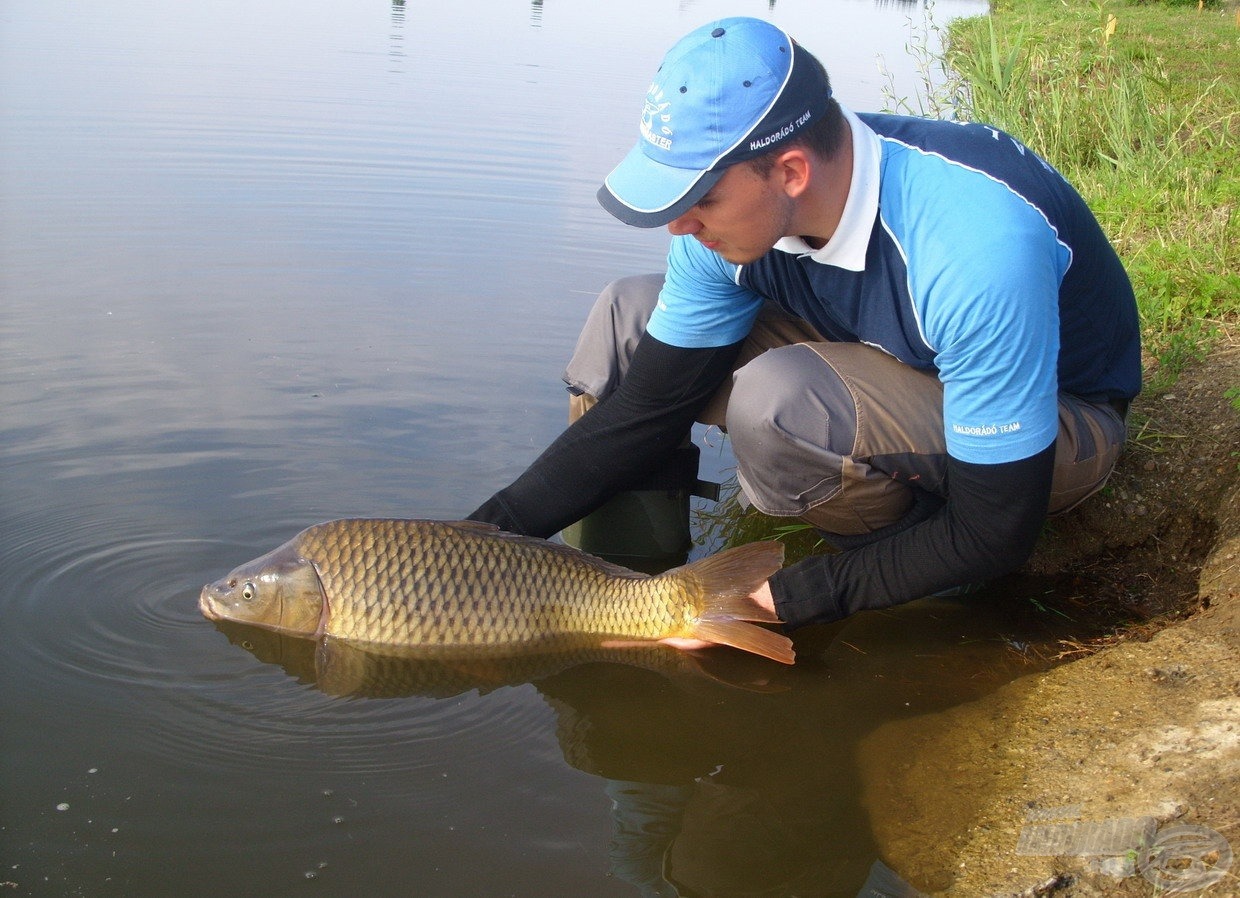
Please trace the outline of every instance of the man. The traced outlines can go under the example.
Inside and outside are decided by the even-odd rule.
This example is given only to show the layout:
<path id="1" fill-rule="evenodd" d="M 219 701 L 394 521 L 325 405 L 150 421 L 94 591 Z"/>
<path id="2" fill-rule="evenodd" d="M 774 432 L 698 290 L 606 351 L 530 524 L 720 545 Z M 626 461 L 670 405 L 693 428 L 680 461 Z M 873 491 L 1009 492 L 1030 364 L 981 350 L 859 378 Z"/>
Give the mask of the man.
<path id="1" fill-rule="evenodd" d="M 823 66 L 781 30 L 762 20 L 732 17 L 696 29 L 669 51 L 648 92 L 637 145 L 607 178 L 598 199 L 619 220 L 640 227 L 666 226 L 673 236 L 665 276 L 620 280 L 601 295 L 565 375 L 581 415 L 522 476 L 471 515 L 515 531 L 547 537 L 664 468 L 695 420 L 727 426 L 744 495 L 763 512 L 808 520 L 843 552 L 806 559 L 779 572 L 753 595 L 791 627 L 833 620 L 994 578 L 1019 566 L 1031 552 L 1047 512 L 1062 512 L 1102 487 L 1124 443 L 1126 407 L 1140 388 L 1139 332 L 1134 297 L 1123 267 L 1083 200 L 1057 172 L 1014 139 L 990 127 L 845 111 L 834 98 Z"/>

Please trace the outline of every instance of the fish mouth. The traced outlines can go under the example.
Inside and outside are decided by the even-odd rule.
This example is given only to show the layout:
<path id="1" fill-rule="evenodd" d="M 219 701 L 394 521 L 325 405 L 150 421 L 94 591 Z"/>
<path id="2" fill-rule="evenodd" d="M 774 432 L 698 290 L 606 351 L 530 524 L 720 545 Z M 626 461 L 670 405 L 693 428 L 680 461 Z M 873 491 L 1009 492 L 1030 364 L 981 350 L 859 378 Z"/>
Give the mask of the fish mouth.
<path id="1" fill-rule="evenodd" d="M 209 620 L 215 621 L 224 620 L 224 616 L 219 610 L 216 604 L 216 600 L 212 594 L 212 585 L 209 584 L 204 586 L 200 594 L 198 605 L 199 609 L 203 616 Z"/>

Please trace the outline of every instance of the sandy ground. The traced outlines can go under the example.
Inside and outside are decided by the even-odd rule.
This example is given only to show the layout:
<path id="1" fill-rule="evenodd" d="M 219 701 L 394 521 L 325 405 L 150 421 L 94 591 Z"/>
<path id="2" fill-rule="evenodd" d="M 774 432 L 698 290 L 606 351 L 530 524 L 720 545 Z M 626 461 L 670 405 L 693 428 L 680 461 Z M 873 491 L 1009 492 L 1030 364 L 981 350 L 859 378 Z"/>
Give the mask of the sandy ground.
<path id="1" fill-rule="evenodd" d="M 1240 413 L 1223 394 L 1240 383 L 1240 333 L 1233 327 L 1210 357 L 1191 367 L 1170 390 L 1146 393 L 1134 407 L 1131 448 L 1105 492 L 1052 526 L 1029 566 L 1030 572 L 1057 575 L 1076 612 L 1130 623 L 1119 638 L 1062 645 L 1069 662 L 1018 680 L 979 701 L 917 719 L 900 721 L 876 731 L 860 749 L 860 757 L 891 758 L 897 745 L 908 762 L 901 767 L 863 770 L 880 842 L 887 863 L 921 893 L 948 896 L 1140 896 L 1180 894 L 1240 897 L 1240 844 Z"/>

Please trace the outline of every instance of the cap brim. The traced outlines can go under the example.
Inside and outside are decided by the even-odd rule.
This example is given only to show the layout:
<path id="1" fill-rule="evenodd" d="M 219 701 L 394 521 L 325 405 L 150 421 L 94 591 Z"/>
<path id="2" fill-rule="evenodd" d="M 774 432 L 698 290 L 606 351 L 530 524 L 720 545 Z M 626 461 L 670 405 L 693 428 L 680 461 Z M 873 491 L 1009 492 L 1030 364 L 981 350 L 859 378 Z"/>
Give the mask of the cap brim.
<path id="1" fill-rule="evenodd" d="M 683 214 L 700 200 L 721 178 L 725 170 L 703 171 L 671 167 L 650 159 L 643 151 L 642 145 L 638 143 L 607 177 L 596 196 L 605 210 L 626 224 L 646 228 L 664 226 Z"/>

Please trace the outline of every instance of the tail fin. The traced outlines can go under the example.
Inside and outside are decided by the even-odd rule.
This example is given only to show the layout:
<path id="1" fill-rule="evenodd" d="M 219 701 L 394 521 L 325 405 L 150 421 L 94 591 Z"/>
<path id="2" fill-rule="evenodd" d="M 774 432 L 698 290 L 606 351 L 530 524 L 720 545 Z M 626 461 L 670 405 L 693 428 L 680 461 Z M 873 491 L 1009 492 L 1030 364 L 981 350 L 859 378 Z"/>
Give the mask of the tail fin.
<path id="1" fill-rule="evenodd" d="M 786 636 L 747 622 L 782 623 L 778 616 L 755 603 L 749 595 L 782 566 L 784 547 L 776 542 L 757 542 L 726 550 L 669 573 L 696 579 L 703 589 L 703 607 L 690 636 L 711 642 L 725 644 L 788 664 L 794 662 L 792 643 Z"/>

